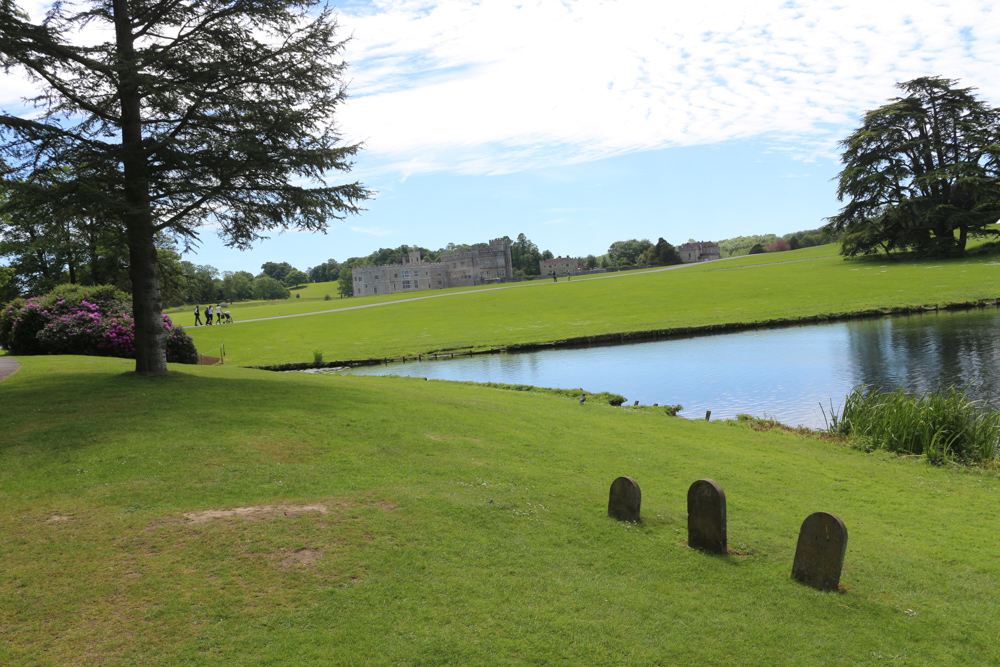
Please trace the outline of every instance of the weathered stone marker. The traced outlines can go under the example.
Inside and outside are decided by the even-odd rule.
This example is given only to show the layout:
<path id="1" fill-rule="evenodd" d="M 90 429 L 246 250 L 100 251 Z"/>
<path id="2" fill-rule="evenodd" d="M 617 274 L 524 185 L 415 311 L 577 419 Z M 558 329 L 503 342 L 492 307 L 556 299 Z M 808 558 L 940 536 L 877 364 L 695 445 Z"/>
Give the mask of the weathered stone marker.
<path id="1" fill-rule="evenodd" d="M 822 591 L 834 591 L 838 589 L 848 537 L 845 525 L 837 516 L 826 512 L 816 512 L 805 519 L 800 530 L 793 564 L 792 575 L 797 581 Z"/>
<path id="2" fill-rule="evenodd" d="M 699 479 L 690 486 L 687 497 L 688 517 L 688 546 L 723 555 L 728 554 L 726 500 L 725 493 L 718 483 L 710 479 Z"/>
<path id="3" fill-rule="evenodd" d="M 608 515 L 619 520 L 635 522 L 640 522 L 641 491 L 638 483 L 630 477 L 622 476 L 612 482 L 609 495 Z"/>

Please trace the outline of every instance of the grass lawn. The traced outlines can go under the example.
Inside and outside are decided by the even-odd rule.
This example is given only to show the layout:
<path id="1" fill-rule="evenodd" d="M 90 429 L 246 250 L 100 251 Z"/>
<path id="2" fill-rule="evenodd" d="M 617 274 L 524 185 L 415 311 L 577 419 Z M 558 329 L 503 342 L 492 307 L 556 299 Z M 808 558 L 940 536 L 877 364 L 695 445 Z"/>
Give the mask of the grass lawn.
<path id="1" fill-rule="evenodd" d="M 994 473 L 936 468 L 919 461 L 860 453 L 838 443 L 663 416 L 661 411 L 578 403 L 555 396 L 409 379 L 278 374 L 231 367 L 175 367 L 167 377 L 135 378 L 130 361 L 76 357 L 24 357 L 22 370 L 0 384 L 0 665 L 603 664 L 996 664 L 1000 659 L 1000 549 L 994 512 L 1000 480 Z M 807 515 L 820 509 L 838 514 L 850 532 L 841 593 L 819 593 L 789 578 L 798 528 Z M 730 557 L 709 556 L 686 547 L 686 490 L 699 477 L 715 478 L 728 496 Z M 642 485 L 642 524 L 623 524 L 606 517 L 608 487 L 618 475 L 632 475 Z"/>
<path id="2" fill-rule="evenodd" d="M 836 247 L 831 245 L 772 255 L 757 255 L 663 271 L 616 273 L 572 280 L 524 282 L 505 289 L 474 289 L 450 295 L 440 291 L 239 309 L 232 308 L 237 325 L 189 330 L 202 354 L 215 355 L 224 340 L 227 361 L 246 365 L 312 361 L 314 350 L 321 350 L 327 361 L 497 348 L 520 343 L 548 342 L 580 336 L 846 313 L 869 309 L 942 304 L 1000 297 L 1000 264 L 995 255 L 946 260 L 888 262 L 883 259 L 848 261 L 834 255 Z M 352 310 L 257 322 L 242 322 L 253 317 L 325 310 L 341 306 Z M 432 297 L 369 308 L 355 307 L 409 297 Z"/>

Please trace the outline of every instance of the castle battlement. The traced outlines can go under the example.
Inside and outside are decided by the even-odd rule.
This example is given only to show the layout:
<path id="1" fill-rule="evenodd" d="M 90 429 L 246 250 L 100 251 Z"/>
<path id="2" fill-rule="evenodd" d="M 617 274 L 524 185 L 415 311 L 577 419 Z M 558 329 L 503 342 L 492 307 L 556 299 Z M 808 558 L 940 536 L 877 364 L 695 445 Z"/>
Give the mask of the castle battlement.
<path id="1" fill-rule="evenodd" d="M 510 245 L 502 238 L 492 240 L 487 244 L 442 254 L 439 262 L 425 262 L 419 250 L 410 251 L 399 263 L 377 266 L 357 267 L 352 271 L 354 295 L 387 294 L 396 292 L 499 283 L 509 281 L 513 276 L 513 271 Z"/>

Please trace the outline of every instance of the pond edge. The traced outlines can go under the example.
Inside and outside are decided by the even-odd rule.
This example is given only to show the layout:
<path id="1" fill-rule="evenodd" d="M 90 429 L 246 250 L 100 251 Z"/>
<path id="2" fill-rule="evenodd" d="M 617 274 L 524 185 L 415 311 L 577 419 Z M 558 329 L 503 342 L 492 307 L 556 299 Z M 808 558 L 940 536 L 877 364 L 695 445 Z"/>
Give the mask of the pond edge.
<path id="1" fill-rule="evenodd" d="M 894 316 L 930 313 L 942 311 L 957 311 L 1000 307 L 1000 299 L 989 300 L 981 299 L 975 301 L 955 302 L 931 306 L 903 306 L 888 308 L 877 308 L 840 313 L 813 315 L 796 318 L 779 318 L 747 322 L 734 322 L 695 326 L 613 333 L 574 337 L 554 341 L 513 344 L 498 348 L 419 354 L 415 356 L 373 358 L 324 362 L 306 362 L 248 366 L 244 368 L 282 372 L 329 368 L 350 368 L 416 361 L 449 359 L 459 357 L 535 351 L 562 348 L 599 346 L 676 338 L 686 338 L 724 333 L 764 329 L 778 329 L 787 327 Z"/>

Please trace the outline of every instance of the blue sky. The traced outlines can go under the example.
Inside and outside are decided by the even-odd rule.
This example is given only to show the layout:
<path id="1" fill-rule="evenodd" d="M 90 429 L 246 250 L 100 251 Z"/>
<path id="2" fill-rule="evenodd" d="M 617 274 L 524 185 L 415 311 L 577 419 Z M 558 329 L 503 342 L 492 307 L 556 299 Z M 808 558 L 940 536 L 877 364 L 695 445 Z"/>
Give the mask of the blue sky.
<path id="1" fill-rule="evenodd" d="M 352 175 L 379 193 L 365 213 L 332 223 L 326 235 L 287 232 L 244 252 L 226 249 L 207 228 L 199 249 L 185 258 L 220 269 L 257 271 L 264 261 L 287 261 L 300 269 L 405 243 L 432 248 L 522 233 L 557 255 L 602 254 L 616 239 L 665 237 L 670 243 L 815 228 L 836 211 L 837 142 L 855 129 L 863 113 L 895 95 L 895 82 L 931 74 L 960 79 L 993 105 L 1000 104 L 1000 17 L 992 2 L 971 1 L 884 3 L 851 0 L 806 2 L 696 3 L 658 0 L 455 0 L 380 0 L 337 4 L 342 34 L 353 38 L 346 50 L 350 98 L 335 120 L 347 140 L 365 142 Z M 18 87 L 7 86 L 0 99 L 5 106 Z"/>

